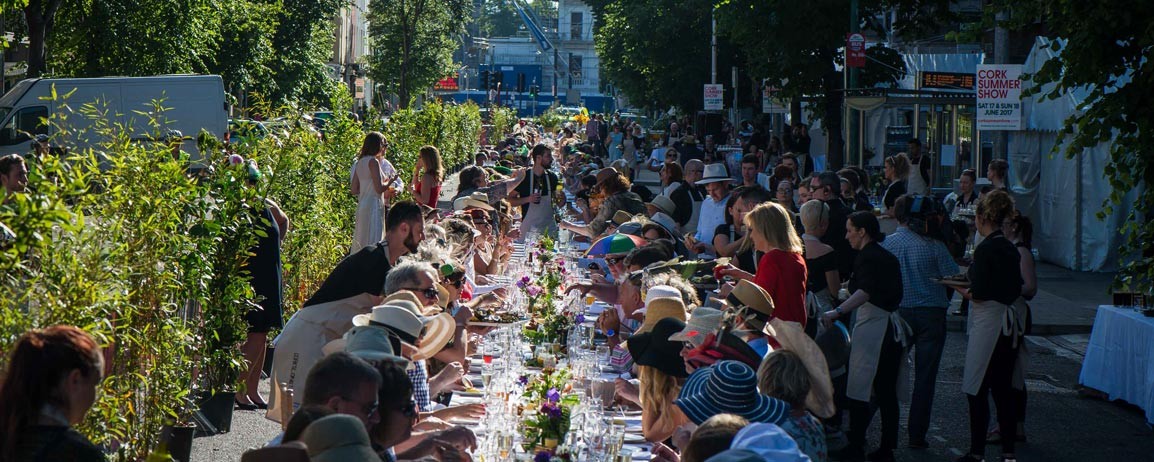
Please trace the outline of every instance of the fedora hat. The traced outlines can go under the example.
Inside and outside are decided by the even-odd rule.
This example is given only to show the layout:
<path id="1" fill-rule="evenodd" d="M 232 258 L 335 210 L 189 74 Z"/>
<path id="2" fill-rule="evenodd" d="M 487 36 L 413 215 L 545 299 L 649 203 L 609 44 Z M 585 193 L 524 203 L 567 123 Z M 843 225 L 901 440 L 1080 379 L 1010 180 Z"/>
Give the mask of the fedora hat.
<path id="1" fill-rule="evenodd" d="M 307 445 L 310 458 L 312 462 L 365 461 L 379 460 L 379 455 L 373 451 L 367 431 L 359 418 L 346 414 L 335 414 L 324 417 L 313 422 L 307 426 L 301 436 L 301 441 Z"/>
<path id="2" fill-rule="evenodd" d="M 684 328 L 670 337 L 671 341 L 687 342 L 695 346 L 699 346 L 704 340 L 707 335 L 718 330 L 722 322 L 723 314 L 720 310 L 706 307 L 699 307 L 692 312 Z"/>
<path id="3" fill-rule="evenodd" d="M 652 331 L 636 334 L 630 337 L 626 344 L 628 350 L 635 363 L 639 365 L 653 367 L 672 377 L 682 378 L 688 375 L 683 361 L 680 356 L 681 343 L 669 340 L 671 335 L 684 329 L 685 323 L 674 317 L 667 317 L 657 322 Z"/>
<path id="4" fill-rule="evenodd" d="M 393 332 L 405 343 L 416 346 L 426 323 L 428 319 L 419 314 L 418 306 L 404 300 L 395 300 L 386 304 L 373 307 L 370 313 L 353 316 L 352 325 L 357 326 L 377 326 L 389 328 Z"/>
<path id="5" fill-rule="evenodd" d="M 653 222 L 665 229 L 668 234 L 675 239 L 680 235 L 678 231 L 679 227 L 674 219 L 666 213 L 661 212 L 657 212 L 649 219 Z"/>
<path id="6" fill-rule="evenodd" d="M 728 173 L 727 169 L 723 163 L 712 163 L 705 166 L 702 179 L 697 181 L 695 184 L 700 185 L 717 182 L 736 182 Z"/>
<path id="7" fill-rule="evenodd" d="M 659 195 L 654 197 L 652 201 L 646 204 L 647 207 L 650 213 L 663 212 L 667 215 L 672 215 L 676 210 L 676 204 L 667 196 Z"/>
<path id="8" fill-rule="evenodd" d="M 385 360 L 399 363 L 407 368 L 409 363 L 407 359 L 397 355 L 393 350 L 390 339 L 391 335 L 387 329 L 375 326 L 355 326 L 343 335 L 343 351 L 369 361 Z"/>
<path id="9" fill-rule="evenodd" d="M 775 307 L 771 297 L 763 288 L 748 280 L 740 280 L 725 300 L 737 311 L 742 307 L 748 307 L 745 313 L 740 313 L 748 324 L 759 330 L 763 329 L 766 323 L 773 315 Z"/>
<path id="10" fill-rule="evenodd" d="M 676 298 L 672 297 L 666 297 L 656 298 L 647 303 L 643 323 L 635 333 L 642 333 L 651 331 L 658 322 L 662 319 L 673 317 L 684 322 L 687 318 L 687 309 L 679 294 Z"/>
<path id="11" fill-rule="evenodd" d="M 463 196 L 454 200 L 453 205 L 455 211 L 461 211 L 472 208 L 477 208 L 488 211 L 494 211 L 495 209 L 488 204 L 488 198 L 486 193 L 477 191 L 467 196 Z"/>
<path id="12" fill-rule="evenodd" d="M 632 220 L 633 216 L 627 212 L 622 210 L 617 210 L 609 221 L 613 226 L 618 227 Z"/>
<path id="13" fill-rule="evenodd" d="M 777 424 L 789 417 L 790 405 L 780 400 L 759 393 L 757 389 L 757 378 L 755 370 L 746 364 L 736 361 L 723 360 L 716 362 L 713 366 L 696 370 L 688 379 L 674 402 L 690 420 L 699 425 L 712 416 L 725 413 L 739 415 L 751 422 L 773 423 Z"/>

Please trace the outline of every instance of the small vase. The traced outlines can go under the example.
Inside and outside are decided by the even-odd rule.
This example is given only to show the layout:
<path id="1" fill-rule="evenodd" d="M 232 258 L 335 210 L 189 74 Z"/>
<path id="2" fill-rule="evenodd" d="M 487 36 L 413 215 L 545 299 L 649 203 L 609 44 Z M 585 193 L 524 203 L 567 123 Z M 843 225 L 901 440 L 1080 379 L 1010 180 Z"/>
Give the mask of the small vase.
<path id="1" fill-rule="evenodd" d="M 542 445 L 546 448 L 550 450 L 554 450 L 558 445 L 560 441 L 556 438 L 544 438 Z"/>

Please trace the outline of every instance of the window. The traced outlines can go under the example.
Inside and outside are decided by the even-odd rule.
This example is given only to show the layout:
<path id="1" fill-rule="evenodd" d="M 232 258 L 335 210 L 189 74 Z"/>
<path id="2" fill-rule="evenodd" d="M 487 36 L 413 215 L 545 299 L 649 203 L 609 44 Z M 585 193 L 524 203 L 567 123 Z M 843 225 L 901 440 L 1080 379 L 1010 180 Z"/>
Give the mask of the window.
<path id="1" fill-rule="evenodd" d="M 571 53 L 569 55 L 569 71 L 572 78 L 581 80 L 582 76 L 583 56 Z"/>
<path id="2" fill-rule="evenodd" d="M 46 106 L 23 107 L 15 112 L 0 131 L 0 145 L 13 145 L 28 141 L 32 136 L 48 133 L 48 127 L 41 122 L 48 117 L 48 110 Z"/>
<path id="3" fill-rule="evenodd" d="M 575 11 L 571 13 L 570 30 L 570 40 L 579 40 L 583 39 L 583 14 L 579 11 Z"/>

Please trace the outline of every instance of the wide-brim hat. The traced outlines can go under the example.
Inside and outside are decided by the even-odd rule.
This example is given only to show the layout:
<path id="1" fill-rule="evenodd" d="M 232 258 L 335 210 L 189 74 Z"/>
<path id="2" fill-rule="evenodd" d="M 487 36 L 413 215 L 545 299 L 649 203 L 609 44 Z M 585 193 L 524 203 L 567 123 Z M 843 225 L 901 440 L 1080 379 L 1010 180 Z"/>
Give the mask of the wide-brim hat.
<path id="1" fill-rule="evenodd" d="M 733 182 L 737 181 L 730 176 L 724 164 L 720 163 L 712 163 L 705 166 L 702 179 L 698 180 L 695 184 L 700 185 L 717 182 Z"/>
<path id="2" fill-rule="evenodd" d="M 641 231 L 644 225 L 642 222 L 636 221 L 628 221 L 618 226 L 616 233 L 625 234 L 641 237 L 643 236 Z"/>
<path id="3" fill-rule="evenodd" d="M 421 299 L 413 292 L 409 290 L 399 290 L 385 297 L 380 304 L 381 305 L 389 304 L 391 302 L 401 300 L 407 301 L 418 307 L 422 305 Z"/>
<path id="4" fill-rule="evenodd" d="M 675 298 L 682 299 L 683 294 L 677 288 L 667 285 L 656 285 L 649 288 L 644 291 L 644 301 L 646 306 L 655 299 L 662 298 Z"/>
<path id="5" fill-rule="evenodd" d="M 635 333 L 642 333 L 651 331 L 660 320 L 671 317 L 679 320 L 683 322 L 687 319 L 687 309 L 681 297 L 679 296 L 675 298 L 671 297 L 655 298 L 647 304 L 643 322 Z"/>
<path id="6" fill-rule="evenodd" d="M 353 316 L 352 322 L 353 326 L 366 326 L 375 325 L 389 328 L 398 335 L 403 342 L 416 346 L 427 319 L 421 315 L 419 306 L 405 300 L 395 300 L 386 304 L 373 307 L 370 313 Z"/>
<path id="7" fill-rule="evenodd" d="M 375 326 L 355 326 L 343 335 L 341 349 L 346 352 L 352 354 L 368 361 L 378 361 L 385 360 L 398 363 L 407 368 L 410 361 L 400 356 L 393 350 L 389 332 L 386 328 Z"/>
<path id="8" fill-rule="evenodd" d="M 684 329 L 685 323 L 673 317 L 667 317 L 657 322 L 652 331 L 633 335 L 628 340 L 626 344 L 631 356 L 636 364 L 655 368 L 672 377 L 682 378 L 688 376 L 685 367 L 684 362 L 680 356 L 681 342 L 670 341 L 671 335 Z"/>
<path id="9" fill-rule="evenodd" d="M 359 418 L 346 414 L 335 414 L 324 417 L 313 422 L 307 426 L 301 436 L 301 441 L 307 445 L 310 458 L 312 462 L 335 462 L 379 460 L 379 456 L 372 448 L 367 431 Z"/>
<path id="10" fill-rule="evenodd" d="M 696 346 L 700 345 L 709 334 L 718 330 L 721 324 L 723 317 L 723 313 L 719 310 L 706 307 L 698 307 L 691 314 L 684 328 L 670 337 L 670 341 L 687 342 Z"/>
<path id="11" fill-rule="evenodd" d="M 774 338 L 782 350 L 787 350 L 795 353 L 804 366 L 810 377 L 811 386 L 806 398 L 806 407 L 815 415 L 821 418 L 828 418 L 836 412 L 833 395 L 834 393 L 830 373 L 831 369 L 820 347 L 805 331 L 800 323 L 772 318 L 763 329 L 764 333 Z M 844 332 L 835 327 L 829 330 L 837 330 L 839 335 Z"/>
<path id="12" fill-rule="evenodd" d="M 749 280 L 740 280 L 725 299 L 736 310 L 742 306 L 750 308 L 743 313 L 746 322 L 759 330 L 763 329 L 766 323 L 773 315 L 775 306 L 770 295 L 761 287 Z"/>
<path id="13" fill-rule="evenodd" d="M 779 423 L 789 416 L 790 405 L 782 401 L 759 393 L 757 389 L 757 378 L 755 370 L 742 362 L 725 360 L 708 367 L 696 370 L 688 379 L 674 402 L 690 420 L 699 425 L 714 415 L 723 414 L 736 414 L 751 422 Z"/>
<path id="14" fill-rule="evenodd" d="M 435 286 L 438 291 L 439 296 L 437 303 L 441 310 L 447 309 L 450 302 L 450 293 L 446 287 L 439 283 L 436 283 Z"/>
<path id="15" fill-rule="evenodd" d="M 652 207 L 651 210 L 655 210 L 659 212 L 663 212 L 667 215 L 671 215 L 675 213 L 676 209 L 676 205 L 669 196 L 659 195 L 654 197 L 652 201 L 646 204 L 647 207 Z"/>
<path id="16" fill-rule="evenodd" d="M 427 318 L 428 322 L 425 325 L 425 334 L 421 337 L 419 345 L 412 358 L 417 361 L 431 358 L 439 352 L 452 340 L 456 325 L 455 321 L 451 315 L 447 313 L 441 313 L 437 315 Z"/>
<path id="17" fill-rule="evenodd" d="M 488 196 L 483 192 L 475 192 L 467 196 L 463 196 L 454 200 L 453 205 L 455 211 L 461 211 L 472 208 L 477 208 L 488 211 L 492 211 L 496 210 L 488 203 Z"/>

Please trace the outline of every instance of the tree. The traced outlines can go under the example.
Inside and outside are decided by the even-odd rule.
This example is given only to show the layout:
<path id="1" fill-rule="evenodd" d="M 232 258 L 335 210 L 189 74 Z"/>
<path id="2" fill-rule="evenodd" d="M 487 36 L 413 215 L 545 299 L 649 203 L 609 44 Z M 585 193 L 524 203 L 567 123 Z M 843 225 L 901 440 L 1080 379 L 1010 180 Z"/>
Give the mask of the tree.
<path id="1" fill-rule="evenodd" d="M 273 75 L 275 84 L 270 94 L 266 95 L 273 103 L 280 104 L 293 101 L 307 101 L 327 104 L 331 100 L 332 92 L 342 90 L 339 83 L 328 77 L 326 65 L 333 51 L 334 35 L 332 31 L 332 18 L 344 7 L 348 5 L 348 0 L 281 0 L 279 12 L 276 19 L 277 27 L 272 39 L 274 56 L 269 65 Z"/>
<path id="2" fill-rule="evenodd" d="M 452 52 L 457 48 L 457 36 L 464 32 L 466 5 L 465 0 L 375 0 L 370 4 L 369 19 L 369 36 L 371 41 L 370 74 L 374 81 L 383 82 L 387 91 L 398 94 L 400 108 L 407 108 L 414 94 L 426 88 L 453 71 Z"/>
<path id="3" fill-rule="evenodd" d="M 1129 284 L 1131 288 L 1149 294 L 1154 284 L 1154 223 L 1150 216 L 1154 209 L 1154 112 L 1154 71 L 1151 67 L 1150 54 L 1154 41 L 1149 25 L 1154 23 L 1154 10 L 1143 0 L 1114 1 L 1092 0 L 1073 2 L 1058 0 L 1009 1 L 996 0 L 990 10 L 1010 12 L 1009 28 L 1029 27 L 1040 22 L 1045 25 L 1058 56 L 1043 64 L 1035 74 L 1026 77 L 1034 82 L 1033 92 L 1037 93 L 1046 85 L 1053 85 L 1040 96 L 1053 99 L 1074 91 L 1085 92 L 1085 97 L 1077 112 L 1067 119 L 1062 134 L 1066 157 L 1071 158 L 1103 142 L 1110 142 L 1110 160 L 1104 168 L 1104 175 L 1113 189 L 1098 218 L 1104 218 L 1134 190 L 1137 197 L 1121 231 L 1127 237 L 1120 253 L 1127 261 L 1122 264 L 1116 282 Z"/>
<path id="4" fill-rule="evenodd" d="M 57 14 L 64 0 L 29 0 L 24 7 L 25 20 L 28 30 L 29 45 L 28 66 L 27 77 L 32 78 L 39 77 L 46 68 L 46 41 L 54 27 Z"/>
<path id="5" fill-rule="evenodd" d="M 677 106 L 688 111 L 702 106 L 702 85 L 710 82 L 710 25 L 709 12 L 712 6 L 711 0 L 636 0 L 630 1 L 590 0 L 595 19 L 594 41 L 600 61 L 603 81 L 611 82 L 634 103 L 659 107 Z M 738 61 L 732 46 L 723 39 L 719 42 L 718 63 L 719 75 L 728 75 L 728 69 Z"/>
<path id="6" fill-rule="evenodd" d="M 514 36 L 521 30 L 523 23 L 521 18 L 512 6 L 512 2 L 497 0 L 483 0 L 481 8 L 481 14 L 477 21 L 478 30 L 481 36 L 490 37 L 505 37 Z"/>

